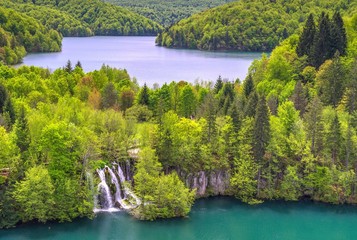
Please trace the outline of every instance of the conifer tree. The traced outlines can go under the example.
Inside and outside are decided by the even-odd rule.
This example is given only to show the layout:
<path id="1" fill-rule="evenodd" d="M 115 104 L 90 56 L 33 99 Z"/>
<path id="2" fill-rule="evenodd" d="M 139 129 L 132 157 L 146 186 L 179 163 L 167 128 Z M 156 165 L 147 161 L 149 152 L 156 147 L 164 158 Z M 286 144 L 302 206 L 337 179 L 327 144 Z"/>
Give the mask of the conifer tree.
<path id="1" fill-rule="evenodd" d="M 248 99 L 248 101 L 244 109 L 244 115 L 247 116 L 251 117 L 255 116 L 257 104 L 258 102 L 258 96 L 256 92 L 254 90 L 250 95 Z"/>
<path id="2" fill-rule="evenodd" d="M 339 12 L 336 12 L 333 17 L 331 24 L 331 49 L 332 53 L 330 54 L 335 54 L 336 51 L 339 51 L 340 55 L 342 55 L 342 56 L 346 54 L 347 42 L 347 37 L 346 32 L 342 18 Z"/>
<path id="3" fill-rule="evenodd" d="M 22 153 L 28 150 L 30 143 L 30 136 L 27 119 L 25 114 L 25 110 L 24 107 L 22 107 L 16 120 L 16 126 L 15 131 L 16 139 L 16 143 Z"/>
<path id="4" fill-rule="evenodd" d="M 291 98 L 291 99 L 293 102 L 296 109 L 296 110 L 300 111 L 300 116 L 302 116 L 304 114 L 307 103 L 307 92 L 304 88 L 301 82 L 302 81 L 298 81 L 295 86 L 294 92 Z"/>
<path id="5" fill-rule="evenodd" d="M 215 84 L 214 89 L 215 94 L 217 94 L 223 87 L 223 81 L 221 77 L 222 76 L 219 76 Z"/>
<path id="6" fill-rule="evenodd" d="M 265 152 L 267 146 L 270 138 L 270 130 L 269 115 L 269 111 L 266 102 L 265 97 L 261 96 L 259 99 L 255 116 L 254 126 L 253 137 L 253 152 L 255 160 L 259 162 L 264 158 Z"/>
<path id="7" fill-rule="evenodd" d="M 304 55 L 310 56 L 311 54 L 311 50 L 313 45 L 316 32 L 316 28 L 314 20 L 313 14 L 310 14 L 307 20 L 302 33 L 300 37 L 298 45 L 296 49 L 296 51 L 299 57 L 300 57 Z"/>
<path id="8" fill-rule="evenodd" d="M 254 89 L 254 85 L 253 80 L 251 74 L 249 74 L 243 84 L 244 94 L 247 99 L 251 93 Z"/>
<path id="9" fill-rule="evenodd" d="M 331 48 L 331 37 L 330 22 L 328 14 L 327 14 L 323 12 L 319 20 L 318 29 L 315 35 L 313 47 L 311 56 L 312 56 L 313 61 L 313 65 L 317 68 L 328 59 L 332 57 L 334 53 L 332 53 Z"/>
<path id="10" fill-rule="evenodd" d="M 341 136 L 341 129 L 340 123 L 338 119 L 337 112 L 329 128 L 329 130 L 326 135 L 326 145 L 328 150 L 331 155 L 332 164 L 336 164 L 338 160 L 339 152 L 340 148 Z"/>
<path id="11" fill-rule="evenodd" d="M 139 95 L 139 101 L 138 99 L 139 104 L 148 106 L 149 104 L 149 90 L 146 84 L 147 83 L 145 83 Z"/>
<path id="12" fill-rule="evenodd" d="M 308 105 L 306 109 L 306 112 L 304 116 L 306 127 L 307 139 L 312 142 L 311 143 L 311 147 L 310 148 L 312 153 L 315 157 L 319 155 L 320 151 L 322 150 L 323 138 L 322 134 L 323 130 L 322 117 L 322 110 L 323 108 L 322 103 L 318 97 L 316 95 Z"/>

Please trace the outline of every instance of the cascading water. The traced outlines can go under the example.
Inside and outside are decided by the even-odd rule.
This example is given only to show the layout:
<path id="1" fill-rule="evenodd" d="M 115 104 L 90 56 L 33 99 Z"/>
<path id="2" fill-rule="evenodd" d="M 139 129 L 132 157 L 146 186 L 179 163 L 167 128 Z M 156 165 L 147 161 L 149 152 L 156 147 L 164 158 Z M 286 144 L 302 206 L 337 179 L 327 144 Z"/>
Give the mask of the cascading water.
<path id="1" fill-rule="evenodd" d="M 103 208 L 102 210 L 108 210 L 108 211 L 112 210 L 114 206 L 113 203 L 111 193 L 109 187 L 106 182 L 105 172 L 104 170 L 106 169 L 98 169 L 97 172 L 99 176 L 101 181 L 98 186 L 98 190 L 104 195 L 104 199 L 106 201 L 101 202 L 101 204 Z M 104 191 L 104 194 L 103 193 Z"/>
<path id="2" fill-rule="evenodd" d="M 129 196 L 130 196 L 134 199 L 136 203 L 135 207 L 139 206 L 141 204 L 141 200 L 126 186 L 125 187 L 124 181 L 125 183 L 125 177 L 121 168 L 119 164 L 118 165 L 118 174 L 122 185 L 124 185 L 124 194 L 126 198 Z"/>
<path id="3" fill-rule="evenodd" d="M 95 209 L 95 211 L 118 211 L 118 209 L 113 207 L 117 202 L 121 208 L 126 209 L 131 209 L 136 207 L 141 204 L 141 200 L 131 191 L 129 187 L 125 185 L 126 178 L 119 164 L 113 163 L 113 165 L 118 165 L 116 174 L 114 167 L 113 170 L 107 166 L 103 169 L 98 169 L 97 171 L 101 181 L 98 186 L 99 191 L 100 190 L 102 198 L 106 201 L 101 201 L 102 209 Z M 106 181 L 105 171 L 109 171 L 108 172 L 111 178 L 111 183 L 115 185 L 115 190 L 114 197 L 115 201 L 113 204 L 113 199 L 111 194 L 110 189 Z M 119 177 L 119 182 L 117 176 L 117 174 Z M 123 190 L 123 196 L 122 196 L 122 188 Z M 134 198 L 135 203 L 132 202 Z"/>
<path id="4" fill-rule="evenodd" d="M 120 202 L 122 200 L 121 193 L 121 189 L 117 178 L 114 172 L 108 167 L 106 167 L 108 171 L 111 176 L 111 182 L 115 185 L 116 189 L 115 196 L 115 201 Z"/>
<path id="5" fill-rule="evenodd" d="M 118 165 L 118 173 L 120 181 L 123 187 L 125 181 L 125 177 L 121 168 L 119 164 Z M 127 193 L 125 185 L 124 188 L 124 198 L 127 198 Z"/>

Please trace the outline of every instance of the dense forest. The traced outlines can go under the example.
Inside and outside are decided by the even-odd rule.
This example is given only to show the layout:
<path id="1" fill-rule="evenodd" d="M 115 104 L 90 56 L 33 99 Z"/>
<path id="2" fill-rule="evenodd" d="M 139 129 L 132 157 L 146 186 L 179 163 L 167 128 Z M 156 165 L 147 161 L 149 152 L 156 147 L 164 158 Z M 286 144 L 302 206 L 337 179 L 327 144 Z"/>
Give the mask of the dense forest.
<path id="1" fill-rule="evenodd" d="M 55 1 L 33 1 L 11 0 L 4 0 L 0 2 L 0 62 L 11 65 L 21 62 L 23 57 L 29 52 L 55 52 L 61 50 L 61 45 L 62 37 L 77 36 L 82 37 L 96 35 L 108 35 L 112 36 L 125 35 L 156 35 L 162 28 L 159 24 L 121 7 L 102 2 L 98 0 L 87 1 L 81 0 Z"/>
<path id="2" fill-rule="evenodd" d="M 67 14 L 62 16 L 71 16 L 81 22 L 82 22 L 83 26 L 88 26 L 92 32 L 96 35 L 123 36 L 121 35 L 156 35 L 161 29 L 160 25 L 138 14 L 132 12 L 122 7 L 117 6 L 98 0 L 63 0 L 59 1 L 55 0 L 38 0 L 34 1 L 24 0 L 10 0 L 16 4 L 25 3 L 37 6 L 46 6 L 60 11 Z M 27 11 L 31 9 L 25 6 L 23 7 L 17 7 Z M 46 24 L 51 25 L 51 23 L 46 23 Z"/>
<path id="3" fill-rule="evenodd" d="M 8 64 L 15 64 L 21 61 L 27 52 L 55 52 L 61 50 L 61 46 L 62 36 L 57 31 L 47 28 L 33 18 L 21 13 L 0 6 L 0 62 Z"/>
<path id="4" fill-rule="evenodd" d="M 49 29 L 53 29 L 61 33 L 63 37 L 79 37 L 92 36 L 93 34 L 92 30 L 87 26 L 89 25 L 75 18 L 71 15 L 65 12 L 52 8 L 44 6 L 40 6 L 28 3 L 27 4 L 23 3 L 22 4 L 16 3 L 10 0 L 4 0 L 0 2 L 0 6 L 20 12 L 37 20 L 41 22 L 45 26 Z"/>
<path id="5" fill-rule="evenodd" d="M 230 3 L 196 14 L 173 25 L 167 28 L 158 36 L 156 41 L 158 45 L 176 48 L 186 48 L 208 50 L 227 50 L 250 51 L 270 51 L 283 40 L 300 29 L 310 13 L 319 14 L 323 11 L 331 13 L 337 10 L 344 14 L 348 15 L 356 11 L 357 5 L 355 1 L 345 0 L 332 1 L 320 0 L 279 0 L 275 1 L 267 0 L 243 0 Z"/>
<path id="6" fill-rule="evenodd" d="M 51 73 L 46 69 L 24 66 L 16 69 L 0 65 L 0 227 L 9 227 L 17 223 L 36 220 L 42 222 L 51 220 L 68 221 L 77 217 L 93 217 L 94 198 L 99 192 L 92 186 L 101 182 L 97 176 L 92 184 L 89 176 L 96 176 L 96 170 L 117 163 L 124 163 L 129 160 L 135 164 L 133 182 L 126 184 L 144 202 L 130 212 L 136 217 L 142 219 L 154 219 L 187 215 L 194 201 L 195 189 L 189 189 L 182 177 L 187 173 L 224 171 L 228 173 L 230 186 L 224 194 L 233 195 L 244 202 L 252 204 L 274 199 L 297 200 L 304 198 L 336 204 L 345 203 L 357 203 L 357 120 L 357 14 L 343 21 L 339 12 L 309 15 L 300 35 L 292 35 L 280 44 L 270 55 L 254 61 L 244 82 L 229 82 L 218 78 L 214 84 L 205 82 L 191 84 L 183 81 L 170 83 L 150 90 L 146 85 L 141 87 L 123 70 L 103 66 L 100 70 L 84 73 L 79 62 L 73 68 L 71 61 L 64 67 Z M 129 154 L 132 149 L 139 149 L 139 154 L 135 157 Z M 205 197 L 214 193 L 207 190 Z"/>
<path id="7" fill-rule="evenodd" d="M 231 2 L 234 0 L 170 0 L 166 1 L 160 0 L 153 0 L 149 1 L 143 0 L 105 0 L 108 2 L 127 8 L 132 11 L 144 16 L 167 27 L 177 22 L 182 19 L 190 17 L 191 15 L 205 10 L 211 8 L 221 5 L 225 3 Z"/>

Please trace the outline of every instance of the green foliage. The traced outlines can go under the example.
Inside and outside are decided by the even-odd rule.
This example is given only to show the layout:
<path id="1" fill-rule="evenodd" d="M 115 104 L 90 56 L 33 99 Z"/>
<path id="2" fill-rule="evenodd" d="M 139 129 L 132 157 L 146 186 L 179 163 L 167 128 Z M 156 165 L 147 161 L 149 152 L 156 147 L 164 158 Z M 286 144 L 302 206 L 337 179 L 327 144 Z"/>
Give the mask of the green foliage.
<path id="1" fill-rule="evenodd" d="M 138 14 L 132 12 L 124 8 L 97 0 L 85 1 L 87 0 L 64 0 L 57 4 L 55 1 L 47 0 L 39 0 L 30 2 L 25 0 L 16 0 L 16 4 L 23 3 L 37 5 L 34 9 L 39 9 L 37 6 L 44 6 L 58 10 L 66 16 L 71 16 L 81 23 L 83 29 L 90 34 L 90 31 L 96 35 L 104 35 L 115 36 L 132 35 L 138 36 L 147 35 L 156 35 L 161 29 L 160 25 Z M 46 19 L 46 24 L 49 24 Z M 71 28 L 69 26 L 65 28 Z"/>
<path id="2" fill-rule="evenodd" d="M 86 23 L 82 22 L 69 14 L 60 10 L 44 6 L 38 6 L 31 3 L 25 3 L 19 4 L 9 0 L 5 0 L 0 3 L 0 7 L 1 6 L 15 10 L 26 15 L 35 19 L 49 29 L 53 29 L 59 32 L 65 37 L 84 37 L 93 35 L 92 31 Z"/>
<path id="3" fill-rule="evenodd" d="M 232 194 L 247 203 L 258 203 L 266 199 L 298 200 L 302 196 L 321 201 L 335 203 L 357 203 L 355 170 L 357 165 L 356 82 L 356 46 L 350 38 L 357 35 L 355 16 L 346 20 L 347 43 L 346 56 L 336 55 L 316 69 L 308 65 L 306 56 L 299 57 L 296 51 L 299 41 L 298 35 L 293 35 L 282 42 L 271 54 L 253 62 L 246 80 L 243 84 L 239 82 L 219 81 L 215 88 L 212 83 L 201 83 L 173 82 L 154 89 L 139 86 L 126 71 L 103 65 L 101 69 L 85 74 L 79 65 L 73 69 L 72 64 L 51 73 L 46 69 L 25 66 L 15 69 L 0 64 L 0 227 L 9 227 L 20 221 L 40 220 L 69 221 L 77 217 L 92 216 L 94 188 L 87 177 L 94 173 L 96 169 L 115 162 L 135 162 L 133 187 L 144 203 L 132 213 L 143 220 L 187 215 L 193 202 L 195 192 L 188 189 L 183 182 L 190 182 L 185 177 L 204 171 L 207 177 L 213 172 L 221 172 L 230 177 L 231 187 L 223 194 Z M 136 152 L 139 148 L 138 160 Z"/>
<path id="4" fill-rule="evenodd" d="M 209 1 L 201 0 L 182 0 L 168 1 L 156 0 L 148 2 L 143 0 L 119 0 L 105 0 L 108 2 L 125 7 L 133 11 L 165 26 L 169 26 L 177 22 L 182 19 L 190 16 L 195 13 L 232 1 L 233 0 L 213 0 Z"/>
<path id="5" fill-rule="evenodd" d="M 35 19 L 24 14 L 0 6 L 0 15 L 4 17 L 0 24 L 0 34 L 1 38 L 0 45 L 0 62 L 7 64 L 15 64 L 21 62 L 27 51 L 28 52 L 56 52 L 61 50 L 61 42 L 62 38 L 57 31 L 48 29 Z"/>
<path id="6" fill-rule="evenodd" d="M 195 191 L 192 191 L 185 187 L 184 183 L 180 180 L 176 173 L 172 173 L 168 175 L 164 175 L 160 174 L 161 168 L 161 164 L 159 163 L 154 151 L 149 148 L 144 148 L 140 151 L 138 163 L 136 165 L 137 170 L 134 176 L 135 183 L 135 189 L 139 196 L 143 199 L 144 203 L 137 209 L 135 213 L 139 218 L 147 220 L 153 220 L 159 218 L 164 218 L 186 216 L 189 212 L 193 203 Z"/>
<path id="7" fill-rule="evenodd" d="M 37 166 L 28 170 L 25 177 L 23 181 L 16 183 L 15 188 L 13 195 L 14 199 L 16 200 L 20 207 L 20 214 L 23 221 L 30 221 L 36 219 L 41 222 L 45 222 L 51 219 L 54 208 L 55 207 L 54 194 L 55 189 L 53 185 L 48 171 L 45 167 L 41 166 Z"/>
<path id="8" fill-rule="evenodd" d="M 336 10 L 348 12 L 353 12 L 352 1 L 347 3 L 343 0 L 335 1 L 330 0 L 326 1 L 319 0 L 309 1 L 305 0 L 301 1 L 290 0 L 286 1 L 272 1 L 268 0 L 248 1 L 238 1 L 213 8 L 182 20 L 166 29 L 157 37 L 157 43 L 162 46 L 177 48 L 191 48 L 209 50 L 228 50 L 251 51 L 270 51 L 284 39 L 296 32 L 310 13 L 319 13 L 323 11 L 331 11 Z"/>

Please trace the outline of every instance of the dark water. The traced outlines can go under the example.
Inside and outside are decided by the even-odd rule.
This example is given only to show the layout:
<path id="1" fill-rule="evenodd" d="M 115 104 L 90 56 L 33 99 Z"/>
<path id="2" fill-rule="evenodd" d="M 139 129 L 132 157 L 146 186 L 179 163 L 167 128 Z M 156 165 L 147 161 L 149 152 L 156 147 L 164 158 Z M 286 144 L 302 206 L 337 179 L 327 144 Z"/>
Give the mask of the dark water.
<path id="1" fill-rule="evenodd" d="M 197 80 L 215 81 L 219 75 L 230 80 L 240 79 L 244 79 L 253 60 L 261 57 L 261 53 L 206 52 L 208 51 L 170 49 L 155 46 L 155 37 L 91 37 L 87 38 L 64 38 L 62 52 L 58 53 L 52 53 L 30 54 L 24 58 L 24 64 L 51 68 L 52 70 L 66 65 L 67 60 L 71 60 L 74 65 L 79 59 L 85 71 L 91 71 L 100 68 L 104 63 L 117 68 L 126 68 L 131 76 L 137 78 L 138 82 L 142 84 L 145 82 L 150 85 L 157 83 L 161 85 L 166 82 L 185 80 L 191 82 Z"/>
<path id="2" fill-rule="evenodd" d="M 270 202 L 255 206 L 246 205 L 232 198 L 220 197 L 219 198 L 201 199 L 196 202 L 189 217 L 184 219 L 175 219 L 150 222 L 144 222 L 136 220 L 124 212 L 110 213 L 100 213 L 94 220 L 84 219 L 77 220 L 71 223 L 31 224 L 8 230 L 0 230 L 0 239 L 51 239 L 58 240 L 87 239 L 102 239 L 161 240 L 172 239 L 183 240 L 198 239 L 213 240 L 217 239 L 254 240 L 294 239 L 299 240 L 323 240 L 328 239 L 345 240 L 357 239 L 357 206 L 337 206 L 307 202 Z"/>

